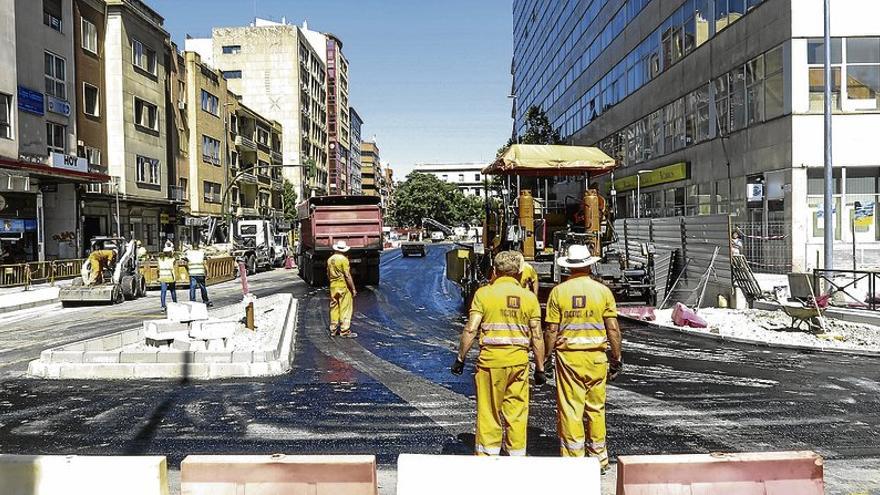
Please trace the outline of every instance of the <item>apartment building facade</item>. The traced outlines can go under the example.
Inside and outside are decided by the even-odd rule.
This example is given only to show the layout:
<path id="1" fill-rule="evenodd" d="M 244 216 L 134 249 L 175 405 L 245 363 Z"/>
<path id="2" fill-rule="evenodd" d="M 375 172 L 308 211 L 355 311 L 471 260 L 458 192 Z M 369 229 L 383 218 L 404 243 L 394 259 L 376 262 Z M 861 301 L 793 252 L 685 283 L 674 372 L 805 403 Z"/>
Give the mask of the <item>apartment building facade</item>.
<path id="1" fill-rule="evenodd" d="M 485 177 L 482 173 L 485 164 L 473 162 L 474 163 L 419 163 L 414 166 L 413 171 L 424 174 L 432 175 L 445 182 L 453 184 L 467 196 L 483 196 L 484 192 L 484 188 L 483 181 Z"/>
<path id="2" fill-rule="evenodd" d="M 377 196 L 381 196 L 381 189 L 384 176 L 381 170 L 381 164 L 379 148 L 375 141 L 363 141 L 360 146 L 361 152 L 361 160 L 362 192 L 364 195 Z"/>
<path id="3" fill-rule="evenodd" d="M 314 164 L 317 172 L 313 178 L 307 178 L 302 167 L 283 167 L 283 176 L 296 186 L 300 197 L 328 193 L 327 110 L 326 65 L 298 26 L 258 19 L 250 26 L 214 28 L 211 39 L 187 39 L 187 49 L 197 51 L 223 73 L 230 90 L 241 96 L 242 103 L 262 115 L 279 123 L 283 129 L 283 165 L 303 165 Z"/>
<path id="4" fill-rule="evenodd" d="M 357 112 L 354 107 L 349 107 L 350 125 L 349 133 L 351 145 L 350 154 L 350 194 L 354 195 L 358 195 L 362 194 L 362 179 L 361 148 L 362 128 L 364 122 L 362 118 Z"/>
<path id="5" fill-rule="evenodd" d="M 618 217 L 730 214 L 738 226 L 759 226 L 759 237 L 784 236 L 788 260 L 782 262 L 796 270 L 813 268 L 822 253 L 823 77 L 822 0 L 631 0 L 624 2 L 543 2 L 519 0 L 514 2 L 514 58 L 515 130 L 524 132 L 524 114 L 532 104 L 542 108 L 568 143 L 599 146 L 621 162 L 613 189 L 608 178 L 602 180 L 605 194 L 612 194 Z M 857 244 L 857 266 L 880 265 L 880 226 L 877 209 L 880 142 L 867 136 L 880 124 L 880 29 L 870 21 L 880 15 L 880 4 L 831 0 L 835 178 L 835 263 L 851 266 L 853 242 Z"/>

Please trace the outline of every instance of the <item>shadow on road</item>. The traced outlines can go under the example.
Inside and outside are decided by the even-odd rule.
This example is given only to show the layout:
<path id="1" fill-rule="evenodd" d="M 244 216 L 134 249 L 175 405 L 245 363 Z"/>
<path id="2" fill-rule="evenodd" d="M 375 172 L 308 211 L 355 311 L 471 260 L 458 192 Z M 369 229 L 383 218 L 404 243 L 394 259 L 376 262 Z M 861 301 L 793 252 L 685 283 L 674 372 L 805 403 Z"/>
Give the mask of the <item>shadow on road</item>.
<path id="1" fill-rule="evenodd" d="M 190 375 L 191 360 L 193 356 L 193 352 L 184 352 L 184 360 L 181 366 L 181 377 L 176 384 L 170 386 L 171 388 L 170 395 L 161 402 L 154 410 L 149 419 L 132 439 L 127 444 L 124 450 L 125 455 L 141 455 L 149 452 L 157 431 L 163 421 L 169 414 L 177 403 L 181 395 L 188 390 L 191 384 Z"/>

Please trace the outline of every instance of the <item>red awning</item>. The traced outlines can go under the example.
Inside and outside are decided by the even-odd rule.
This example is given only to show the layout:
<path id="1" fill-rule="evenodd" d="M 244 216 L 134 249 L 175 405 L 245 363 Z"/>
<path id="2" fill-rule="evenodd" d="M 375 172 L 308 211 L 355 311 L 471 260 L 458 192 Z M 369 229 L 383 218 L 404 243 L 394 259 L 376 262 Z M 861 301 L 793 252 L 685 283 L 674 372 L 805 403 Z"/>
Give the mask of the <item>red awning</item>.
<path id="1" fill-rule="evenodd" d="M 71 182 L 90 183 L 105 183 L 110 181 L 111 177 L 105 174 L 77 171 L 53 167 L 24 161 L 12 160 L 0 157 L 0 168 L 4 168 L 24 171 L 31 175 L 42 177 L 60 179 L 65 179 Z"/>

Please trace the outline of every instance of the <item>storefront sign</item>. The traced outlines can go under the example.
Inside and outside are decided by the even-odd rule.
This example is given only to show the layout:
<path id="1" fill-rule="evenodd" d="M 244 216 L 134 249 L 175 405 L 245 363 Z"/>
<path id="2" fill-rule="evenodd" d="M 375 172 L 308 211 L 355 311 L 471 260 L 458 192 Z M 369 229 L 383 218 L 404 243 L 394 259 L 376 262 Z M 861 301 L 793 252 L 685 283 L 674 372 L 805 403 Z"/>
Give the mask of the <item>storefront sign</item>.
<path id="1" fill-rule="evenodd" d="M 66 101 L 57 98 L 50 95 L 46 97 L 46 106 L 48 111 L 54 113 L 65 116 L 70 116 L 70 104 Z"/>
<path id="2" fill-rule="evenodd" d="M 865 203 L 855 202 L 854 207 L 854 219 L 853 217 L 854 227 L 868 229 L 874 224 L 874 217 L 875 203 L 871 202 Z"/>
<path id="3" fill-rule="evenodd" d="M 44 115 L 44 97 L 43 93 L 26 88 L 22 86 L 18 86 L 18 108 L 23 111 L 31 113 L 40 116 Z"/>
<path id="4" fill-rule="evenodd" d="M 639 176 L 633 175 L 614 180 L 614 189 L 618 192 L 633 190 L 640 187 L 642 188 L 689 179 L 689 167 L 687 162 L 681 162 L 666 166 L 643 173 Z"/>
<path id="5" fill-rule="evenodd" d="M 160 223 L 163 224 L 168 224 L 170 219 L 168 213 L 163 212 L 161 213 L 160 214 Z"/>
<path id="6" fill-rule="evenodd" d="M 23 219 L 14 219 L 7 218 L 3 219 L 0 219 L 0 233 L 20 233 L 25 231 L 25 223 Z"/>
<path id="7" fill-rule="evenodd" d="M 86 173 L 88 172 L 88 163 L 86 159 L 74 156 L 52 152 L 50 155 L 50 162 L 52 167 L 57 168 L 76 171 Z"/>

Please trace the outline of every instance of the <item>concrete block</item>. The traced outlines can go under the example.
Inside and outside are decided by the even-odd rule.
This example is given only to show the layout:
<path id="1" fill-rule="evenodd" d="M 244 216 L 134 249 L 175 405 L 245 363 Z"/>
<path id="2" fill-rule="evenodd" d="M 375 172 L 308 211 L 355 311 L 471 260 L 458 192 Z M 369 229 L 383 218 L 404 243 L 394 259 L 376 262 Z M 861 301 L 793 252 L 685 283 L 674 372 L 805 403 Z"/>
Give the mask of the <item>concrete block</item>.
<path id="1" fill-rule="evenodd" d="M 86 351 L 83 356 L 83 363 L 120 363 L 120 351 Z"/>
<path id="2" fill-rule="evenodd" d="M 57 348 L 58 350 L 67 351 L 85 351 L 85 342 L 77 342 L 69 344 Z"/>
<path id="3" fill-rule="evenodd" d="M 291 494 L 377 495 L 375 456 L 292 456 L 282 455 L 264 456 L 260 455 L 246 456 L 212 456 L 190 455 L 181 462 L 181 495 L 204 495 L 244 493 L 251 495 L 264 495 L 284 493 Z"/>
<path id="4" fill-rule="evenodd" d="M 129 379 L 134 377 L 134 365 L 130 364 L 110 363 L 108 364 L 84 363 L 78 364 L 61 364 L 59 370 L 58 377 L 64 379 Z"/>
<path id="5" fill-rule="evenodd" d="M 158 363 L 157 358 L 159 351 L 158 349 L 153 351 L 124 351 L 120 353 L 119 360 L 120 363 L 150 363 L 148 364 Z"/>
<path id="6" fill-rule="evenodd" d="M 157 335 L 180 334 L 187 335 L 189 330 L 189 324 L 177 322 L 169 319 L 160 319 L 158 320 L 148 320 L 143 322 L 143 333 L 144 337 L 148 337 L 152 335 Z"/>
<path id="7" fill-rule="evenodd" d="M 594 458 L 518 457 L 490 457 L 423 455 L 401 454 L 398 459 L 397 495 L 446 495 L 461 491 L 462 486 L 468 487 L 466 493 L 503 493 L 507 495 L 530 495 L 536 493 L 567 493 L 572 491 L 572 487 L 577 487 L 576 493 L 584 495 L 601 495 L 599 461 Z M 522 476 L 526 472 L 541 473 L 541 476 Z"/>
<path id="8" fill-rule="evenodd" d="M 171 344 L 171 349 L 183 351 L 187 351 L 191 350 L 191 344 L 194 342 L 187 336 L 185 337 L 175 338 Z"/>
<path id="9" fill-rule="evenodd" d="M 275 359 L 274 351 L 253 351 L 253 362 L 266 362 L 271 361 Z"/>
<path id="10" fill-rule="evenodd" d="M 19 494 L 62 495 L 78 493 L 87 493 L 91 495 L 168 495 L 168 486 L 166 460 L 164 456 L 48 456 L 0 455 L 0 479 L 3 485 L 2 493 Z"/>
<path id="11" fill-rule="evenodd" d="M 157 363 L 181 363 L 188 362 L 190 363 L 194 362 L 194 352 L 188 351 L 182 351 L 172 350 L 168 351 L 160 350 L 157 354 Z"/>
<path id="12" fill-rule="evenodd" d="M 227 349 L 227 343 L 229 339 L 213 339 L 211 340 L 206 340 L 206 350 L 213 352 L 230 352 L 232 351 Z"/>
<path id="13" fill-rule="evenodd" d="M 232 351 L 232 363 L 249 363 L 253 361 L 253 351 L 234 350 L 236 351 Z"/>
<path id="14" fill-rule="evenodd" d="M 823 459 L 815 452 L 803 451 L 799 452 L 783 452 L 728 454 L 672 455 L 642 456 L 620 456 L 618 460 L 617 483 L 617 495 L 662 495 L 683 494 L 720 495 L 724 494 L 807 495 L 824 495 Z"/>
<path id="15" fill-rule="evenodd" d="M 80 351 L 60 351 L 54 350 L 50 352 L 50 362 L 63 364 L 66 363 L 82 363 L 83 359 L 84 352 Z"/>
<path id="16" fill-rule="evenodd" d="M 122 345 L 125 346 L 136 344 L 144 341 L 144 334 L 143 329 L 134 329 L 132 330 L 128 330 L 121 333 Z"/>
<path id="17" fill-rule="evenodd" d="M 166 315 L 168 319 L 172 321 L 186 323 L 194 321 L 208 320 L 208 313 L 206 304 L 195 302 L 185 302 L 183 303 L 168 303 Z"/>
<path id="18" fill-rule="evenodd" d="M 231 363 L 231 352 L 221 352 L 201 351 L 195 353 L 195 363 Z"/>
<path id="19" fill-rule="evenodd" d="M 120 350 L 123 345 L 122 332 L 119 332 L 106 336 L 101 339 L 101 343 L 104 351 Z"/>
<path id="20" fill-rule="evenodd" d="M 92 351 L 90 352 L 99 351 L 104 351 L 105 349 L 104 345 L 101 338 L 96 338 L 94 339 L 90 339 L 82 342 L 85 351 Z"/>
<path id="21" fill-rule="evenodd" d="M 152 378 L 175 379 L 187 378 L 194 379 L 205 379 L 209 378 L 208 371 L 208 366 L 204 364 L 185 363 L 180 362 L 178 363 L 169 363 L 147 364 L 134 367 L 133 378 Z"/>
<path id="22" fill-rule="evenodd" d="M 208 340 L 215 339 L 225 339 L 232 338 L 238 326 L 238 322 L 229 320 L 206 320 L 204 321 L 196 321 L 191 324 L 189 334 L 191 338 L 196 339 Z"/>
<path id="23" fill-rule="evenodd" d="M 233 378 L 259 376 L 253 374 L 252 364 L 243 362 L 234 363 L 212 363 L 210 366 L 210 374 L 209 378 L 224 378 L 231 377 Z"/>

